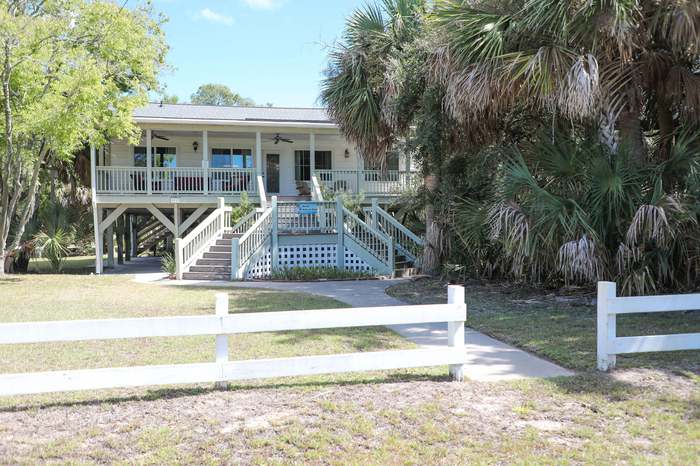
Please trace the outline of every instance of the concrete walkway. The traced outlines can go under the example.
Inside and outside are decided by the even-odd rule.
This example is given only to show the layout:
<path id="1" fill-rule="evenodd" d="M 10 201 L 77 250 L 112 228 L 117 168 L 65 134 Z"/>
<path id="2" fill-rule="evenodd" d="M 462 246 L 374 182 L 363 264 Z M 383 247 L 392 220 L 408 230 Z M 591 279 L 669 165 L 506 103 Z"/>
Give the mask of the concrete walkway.
<path id="1" fill-rule="evenodd" d="M 165 279 L 165 274 L 158 272 L 153 258 L 141 258 L 130 266 L 120 268 L 112 273 L 135 273 L 135 281 L 172 286 L 192 286 L 257 288 L 308 293 L 332 298 L 354 307 L 400 305 L 404 303 L 386 294 L 385 289 L 401 280 L 338 281 L 316 282 L 282 282 L 256 281 L 240 282 L 218 281 L 177 281 Z M 494 339 L 467 327 L 465 333 L 467 360 L 465 375 L 470 379 L 480 381 L 494 381 L 511 380 L 530 377 L 549 377 L 574 375 L 571 371 L 519 349 Z M 395 325 L 390 328 L 411 341 L 422 346 L 447 345 L 446 323 L 437 324 Z"/>

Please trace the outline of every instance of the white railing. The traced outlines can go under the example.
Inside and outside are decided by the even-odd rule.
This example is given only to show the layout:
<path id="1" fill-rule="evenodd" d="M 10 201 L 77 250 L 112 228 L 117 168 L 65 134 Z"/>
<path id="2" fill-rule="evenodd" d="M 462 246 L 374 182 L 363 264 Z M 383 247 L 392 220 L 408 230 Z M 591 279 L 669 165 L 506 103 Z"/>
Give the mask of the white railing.
<path id="1" fill-rule="evenodd" d="M 394 170 L 387 171 L 375 170 L 315 170 L 313 174 L 324 188 L 334 192 L 342 192 L 391 195 L 397 195 L 415 187 L 419 180 L 417 172 L 410 172 Z"/>
<path id="2" fill-rule="evenodd" d="M 369 215 L 369 225 L 376 229 L 379 229 L 393 239 L 395 248 L 404 255 L 412 262 L 416 262 L 422 253 L 424 241 L 398 221 L 394 217 L 379 206 L 376 199 L 373 199 L 372 207 L 369 211 L 365 210 L 365 213 Z"/>
<path id="3" fill-rule="evenodd" d="M 354 214 L 342 206 L 344 231 L 344 235 L 350 238 L 360 245 L 365 250 L 379 261 L 385 268 L 384 272 L 393 272 L 394 264 L 393 240 L 379 231 L 372 228 Z"/>
<path id="4" fill-rule="evenodd" d="M 700 350 L 700 333 L 642 336 L 616 337 L 616 316 L 622 314 L 700 310 L 700 294 L 630 297 L 616 297 L 616 284 L 612 282 L 599 282 L 597 296 L 597 368 L 604 371 L 615 367 L 617 354 L 664 351 L 689 350 Z"/>
<path id="5" fill-rule="evenodd" d="M 147 167 L 123 167 L 101 166 L 96 168 L 96 189 L 99 194 L 136 194 L 145 193 L 168 194 L 186 193 L 197 194 L 222 194 L 247 192 L 253 194 L 258 193 L 258 188 L 255 178 L 255 169 L 220 168 L 158 167 L 151 168 L 151 176 L 150 191 L 148 181 L 149 177 Z"/>
<path id="6" fill-rule="evenodd" d="M 311 196 L 313 201 L 322 202 L 324 201 L 324 199 L 320 183 L 317 176 L 314 174 L 311 178 Z"/>
<path id="7" fill-rule="evenodd" d="M 244 279 L 248 268 L 253 262 L 259 252 L 270 242 L 272 230 L 272 209 L 266 209 L 260 216 L 246 233 L 239 238 L 234 238 L 231 245 L 232 249 L 231 266 L 231 279 Z"/>
<path id="8" fill-rule="evenodd" d="M 55 392 L 171 384 L 214 383 L 251 379 L 448 365 L 451 376 L 457 380 L 463 380 L 465 359 L 464 338 L 466 307 L 463 287 L 449 286 L 447 304 L 317 310 L 232 314 L 228 314 L 228 296 L 222 292 L 216 295 L 215 315 L 193 316 L 13 323 L 0 324 L 0 344 L 16 344 L 137 338 L 217 335 L 213 355 L 215 362 L 108 368 L 30 373 L 0 374 L 0 395 L 6 396 Z M 442 347 L 254 360 L 229 361 L 229 335 L 236 334 L 313 329 L 319 329 L 448 322 L 448 347 Z"/>
<path id="9" fill-rule="evenodd" d="M 268 206 L 268 203 L 263 176 L 257 176 L 257 184 L 259 196 L 260 203 L 260 207 L 265 210 Z"/>
<path id="10" fill-rule="evenodd" d="M 137 193 L 147 193 L 147 172 L 146 168 L 136 167 L 105 167 L 96 167 L 96 189 L 98 193 L 112 193 L 116 194 Z"/>
<path id="11" fill-rule="evenodd" d="M 237 234 L 243 234 L 247 232 L 255 223 L 260 217 L 263 214 L 264 210 L 260 209 L 256 209 L 251 212 L 242 218 L 231 228 L 230 233 Z"/>
<path id="12" fill-rule="evenodd" d="M 252 194 L 257 193 L 257 186 L 255 180 L 255 169 L 250 169 L 212 168 L 207 169 L 209 177 L 209 192 L 216 194 L 223 193 L 235 193 L 246 192 Z"/>
<path id="13" fill-rule="evenodd" d="M 224 202 L 223 198 L 219 198 L 218 207 L 203 221 L 186 236 L 183 238 L 176 238 L 174 246 L 176 267 L 176 279 L 181 280 L 185 270 L 200 257 L 214 242 L 222 237 L 225 231 L 231 227 L 231 215 L 232 208 L 224 206 Z"/>
<path id="14" fill-rule="evenodd" d="M 286 233 L 332 233 L 336 225 L 335 215 L 336 213 L 335 202 L 330 202 L 300 201 L 302 202 L 277 202 L 277 227 L 279 232 Z"/>

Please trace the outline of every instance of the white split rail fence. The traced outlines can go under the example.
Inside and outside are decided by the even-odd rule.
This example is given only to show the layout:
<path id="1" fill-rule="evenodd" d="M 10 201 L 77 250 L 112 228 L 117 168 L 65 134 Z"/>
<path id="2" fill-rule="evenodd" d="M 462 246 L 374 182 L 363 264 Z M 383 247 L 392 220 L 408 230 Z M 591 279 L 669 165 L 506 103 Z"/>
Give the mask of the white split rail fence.
<path id="1" fill-rule="evenodd" d="M 668 295 L 633 297 L 616 297 L 616 284 L 612 282 L 598 282 L 597 299 L 597 368 L 604 371 L 614 368 L 616 364 L 616 355 L 631 353 L 684 350 L 700 350 L 700 333 L 642 336 L 616 337 L 616 316 L 622 314 L 700 310 L 700 294 Z"/>
<path id="2" fill-rule="evenodd" d="M 448 364 L 453 379 L 462 380 L 466 355 L 464 347 L 464 331 L 466 312 L 463 286 L 449 286 L 447 304 L 254 313 L 228 314 L 228 296 L 222 292 L 216 295 L 216 315 L 13 323 L 0 324 L 0 344 L 14 344 L 157 337 L 171 337 L 201 335 L 216 335 L 215 362 L 127 367 L 6 374 L 0 375 L 0 396 L 169 384 L 214 383 L 220 385 L 228 381 L 250 379 L 420 367 Z M 231 334 L 424 323 L 448 322 L 448 346 L 434 348 L 251 360 L 229 361 L 228 339 Z"/>

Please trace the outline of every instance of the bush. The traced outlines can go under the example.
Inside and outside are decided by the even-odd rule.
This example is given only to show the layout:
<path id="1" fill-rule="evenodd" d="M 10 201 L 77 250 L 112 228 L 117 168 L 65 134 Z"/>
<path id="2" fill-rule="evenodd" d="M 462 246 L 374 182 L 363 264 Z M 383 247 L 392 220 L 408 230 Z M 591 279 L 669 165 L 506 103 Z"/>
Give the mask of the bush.
<path id="1" fill-rule="evenodd" d="M 168 274 L 169 278 L 175 277 L 176 273 L 176 262 L 174 257 L 172 253 L 166 252 L 161 257 L 161 269 L 163 272 Z"/>
<path id="2" fill-rule="evenodd" d="M 335 267 L 290 267 L 288 268 L 281 268 L 273 270 L 271 276 L 273 280 L 305 281 L 320 280 L 355 279 L 371 278 L 375 276 L 369 272 L 357 271 L 351 271 L 339 269 Z"/>
<path id="3" fill-rule="evenodd" d="M 233 208 L 231 214 L 231 225 L 233 226 L 237 224 L 240 220 L 254 210 L 254 207 L 250 201 L 247 192 L 242 192 L 240 198 L 240 203 Z"/>

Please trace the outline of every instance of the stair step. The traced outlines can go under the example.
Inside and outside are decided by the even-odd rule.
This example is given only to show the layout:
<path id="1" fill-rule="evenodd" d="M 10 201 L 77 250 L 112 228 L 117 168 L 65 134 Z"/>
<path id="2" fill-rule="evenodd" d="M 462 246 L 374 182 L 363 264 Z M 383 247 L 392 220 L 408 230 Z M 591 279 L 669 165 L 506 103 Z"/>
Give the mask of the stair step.
<path id="1" fill-rule="evenodd" d="M 199 265 L 191 266 L 189 272 L 202 272 L 218 274 L 230 274 L 230 266 Z"/>
<path id="2" fill-rule="evenodd" d="M 226 246 L 230 248 L 231 246 L 231 240 L 229 239 L 220 239 L 216 241 L 215 245 L 220 246 Z"/>
<path id="3" fill-rule="evenodd" d="M 237 237 L 241 237 L 242 235 L 238 233 L 225 233 L 224 235 L 223 233 L 222 239 L 226 240 L 230 240 Z"/>
<path id="4" fill-rule="evenodd" d="M 415 276 L 420 274 L 420 272 L 418 268 L 410 267 L 406 267 L 408 268 L 403 268 L 395 270 L 394 275 L 395 278 L 405 278 Z"/>
<path id="5" fill-rule="evenodd" d="M 183 275 L 183 279 L 188 280 L 230 280 L 230 273 L 218 273 L 196 272 L 184 272 Z"/>
<path id="6" fill-rule="evenodd" d="M 203 266 L 207 265 L 212 266 L 230 266 L 231 261 L 230 256 L 226 258 L 202 258 L 197 260 L 196 263 L 197 266 Z"/>
<path id="7" fill-rule="evenodd" d="M 203 258 L 206 259 L 225 259 L 229 261 L 231 260 L 231 254 L 230 247 L 228 251 L 229 252 L 206 252 L 203 254 Z"/>
<path id="8" fill-rule="evenodd" d="M 230 253 L 231 252 L 231 248 L 230 243 L 228 246 L 224 246 L 214 245 L 210 247 L 209 251 L 212 252 L 226 253 L 226 252 Z"/>

